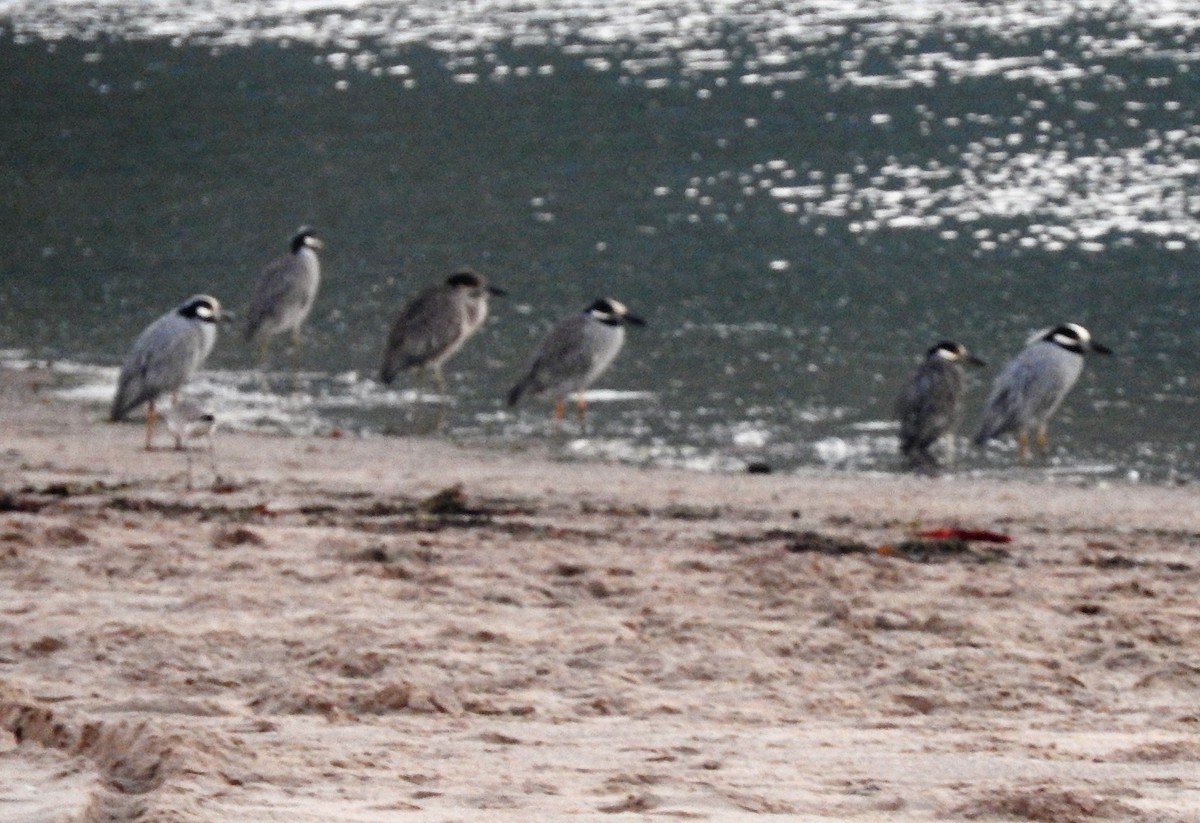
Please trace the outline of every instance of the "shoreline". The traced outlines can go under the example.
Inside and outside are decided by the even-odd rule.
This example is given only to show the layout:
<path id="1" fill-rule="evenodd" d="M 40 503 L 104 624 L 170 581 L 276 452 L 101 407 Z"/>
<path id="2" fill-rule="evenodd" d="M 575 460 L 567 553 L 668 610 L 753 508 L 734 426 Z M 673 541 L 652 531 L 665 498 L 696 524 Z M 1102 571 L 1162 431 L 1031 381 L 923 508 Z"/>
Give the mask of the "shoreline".
<path id="1" fill-rule="evenodd" d="M 437 437 L 476 451 L 527 452 L 554 460 L 620 464 L 642 468 L 708 472 L 731 476 L 742 472 L 804 476 L 907 476 L 915 473 L 905 469 L 896 448 L 894 420 L 867 421 L 847 431 L 811 433 L 790 444 L 764 433 L 760 448 L 731 444 L 642 441 L 628 434 L 600 436 L 568 426 L 561 431 L 552 431 L 547 420 L 526 417 L 505 422 L 476 422 Z M 429 435 L 405 429 L 419 428 L 411 419 L 414 388 L 381 390 L 371 380 L 366 395 L 348 394 L 341 400 L 361 403 L 367 417 L 338 420 L 331 410 L 311 401 L 334 385 L 357 385 L 358 376 L 303 373 L 306 388 L 287 387 L 287 373 L 271 374 L 269 384 L 246 391 L 249 372 L 215 370 L 198 380 L 200 402 L 220 410 L 218 426 L 227 437 L 232 431 L 254 436 L 420 440 Z M 1196 478 L 1186 465 L 1108 454 L 1076 459 L 1058 452 L 1046 460 L 1018 461 L 1013 442 L 992 443 L 985 454 L 976 454 L 961 431 L 956 446 L 961 458 L 936 472 L 936 476 L 967 480 L 991 480 L 1042 483 L 1102 483 L 1170 487 L 1196 485 Z M 95 409 L 98 418 L 108 404 L 116 377 L 116 368 L 12 357 L 0 362 L 0 374 L 41 374 L 60 400 Z M 388 422 L 383 412 L 405 416 L 406 423 Z"/>
<path id="2" fill-rule="evenodd" d="M 100 423 L 89 409 L 37 393 L 37 372 L 1 373 L 0 583 L 9 594 L 0 610 L 0 809 L 13 821 L 266 820 L 581 819 L 619 813 L 732 821 L 779 813 L 796 820 L 1195 820 L 1200 638 L 1200 495 L 1191 487 L 833 473 L 728 475 L 575 460 L 419 438 L 289 437 L 217 432 L 215 450 L 222 483 L 212 485 L 202 453 L 193 453 L 196 490 L 186 490 L 184 454 L 141 451 L 141 425 Z M 1009 543 L 919 541 L 915 533 L 949 527 L 997 532 Z"/>

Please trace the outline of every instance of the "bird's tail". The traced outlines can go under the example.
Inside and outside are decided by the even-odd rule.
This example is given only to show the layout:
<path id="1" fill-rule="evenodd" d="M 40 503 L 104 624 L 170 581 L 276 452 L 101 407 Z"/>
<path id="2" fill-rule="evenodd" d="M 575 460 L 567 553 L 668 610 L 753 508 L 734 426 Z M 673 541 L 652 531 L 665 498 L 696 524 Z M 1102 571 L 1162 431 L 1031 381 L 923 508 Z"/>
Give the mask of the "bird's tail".
<path id="1" fill-rule="evenodd" d="M 512 387 L 507 396 L 507 402 L 510 407 L 516 405 L 529 388 L 531 383 L 530 379 L 526 377 Z"/>
<path id="2" fill-rule="evenodd" d="M 1011 394 L 1004 389 L 993 392 L 986 402 L 979 428 L 972 439 L 973 443 L 978 446 L 985 446 L 987 442 L 1004 434 L 1012 429 L 1013 421 L 1012 414 L 1008 411 L 1012 406 Z"/>
<path id="3" fill-rule="evenodd" d="M 991 440 L 1000 434 L 999 425 L 998 427 L 997 422 L 987 417 L 971 441 L 977 446 L 983 447 Z"/>
<path id="4" fill-rule="evenodd" d="M 129 412 L 139 404 L 132 395 L 126 382 L 121 381 L 111 403 L 108 418 L 110 422 L 117 422 L 123 420 Z"/>

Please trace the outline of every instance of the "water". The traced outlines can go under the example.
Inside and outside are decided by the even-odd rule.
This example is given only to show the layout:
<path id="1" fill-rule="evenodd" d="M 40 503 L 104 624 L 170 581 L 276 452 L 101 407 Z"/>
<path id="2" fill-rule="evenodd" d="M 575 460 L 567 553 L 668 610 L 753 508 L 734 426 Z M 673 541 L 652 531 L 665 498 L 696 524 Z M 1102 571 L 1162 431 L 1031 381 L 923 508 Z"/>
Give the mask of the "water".
<path id="1" fill-rule="evenodd" d="M 51 359 L 73 375 L 72 395 L 103 404 L 111 394 L 117 364 L 142 326 L 191 293 L 206 290 L 237 310 L 261 267 L 303 222 L 317 226 L 326 240 L 323 289 L 293 369 L 281 347 L 267 377 L 254 372 L 254 352 L 225 335 L 193 390 L 216 398 L 228 426 L 291 431 L 405 432 L 419 387 L 408 381 L 386 389 L 373 381 L 389 319 L 408 293 L 466 264 L 509 290 L 477 338 L 449 365 L 448 436 L 508 445 L 548 441 L 563 454 L 731 471 L 762 460 L 783 471 L 818 465 L 866 471 L 897 469 L 891 408 L 898 386 L 931 343 L 959 338 L 992 364 L 972 385 L 966 429 L 971 429 L 993 374 L 1033 331 L 1066 319 L 1084 323 L 1119 356 L 1093 359 L 1052 427 L 1053 461 L 1033 474 L 1183 480 L 1200 478 L 1196 426 L 1200 377 L 1200 282 L 1193 259 L 1200 237 L 1200 33 L 1189 3 L 743 3 L 610 3 L 94 2 L 0 2 L 0 189 L 3 277 L 0 281 L 0 344 L 7 360 Z M 544 405 L 505 409 L 502 398 L 550 323 L 606 294 L 649 319 L 593 394 L 591 429 L 554 435 Z M 1014 473 L 1011 449 L 964 453 L 960 471 Z"/>

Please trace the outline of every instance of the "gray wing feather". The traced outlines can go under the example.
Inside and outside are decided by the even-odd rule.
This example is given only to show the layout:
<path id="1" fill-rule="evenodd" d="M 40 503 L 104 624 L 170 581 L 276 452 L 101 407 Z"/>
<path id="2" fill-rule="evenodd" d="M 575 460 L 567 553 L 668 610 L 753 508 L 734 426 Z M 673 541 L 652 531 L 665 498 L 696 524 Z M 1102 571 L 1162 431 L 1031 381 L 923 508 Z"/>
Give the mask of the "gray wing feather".
<path id="1" fill-rule="evenodd" d="M 580 314 L 566 318 L 553 328 L 539 346 L 527 373 L 509 393 L 509 404 L 514 404 L 527 392 L 537 394 L 548 392 L 560 396 L 585 388 L 589 378 L 594 378 L 612 359 L 620 348 L 623 335 L 619 330 L 603 326 Z"/>
<path id="2" fill-rule="evenodd" d="M 963 379 L 960 368 L 952 364 L 941 362 L 924 362 L 903 390 L 897 402 L 896 410 L 901 426 L 900 432 L 901 450 L 906 454 L 925 451 L 940 438 L 956 429 L 962 418 Z"/>
<path id="3" fill-rule="evenodd" d="M 386 344 L 381 372 L 381 381 L 388 384 L 401 372 L 434 361 L 460 340 L 462 325 L 462 311 L 452 291 L 436 286 L 418 295 L 401 309 L 390 330 Z"/>
<path id="4" fill-rule="evenodd" d="M 1043 423 L 1056 409 L 1077 378 L 1082 360 L 1077 362 L 1070 359 L 1079 356 L 1063 352 L 1050 343 L 1036 343 L 1022 352 L 1008 364 L 998 377 L 984 409 L 983 418 L 975 441 L 980 444 L 1007 433 L 1019 432 L 1037 424 Z"/>
<path id="5" fill-rule="evenodd" d="M 110 419 L 119 420 L 142 403 L 155 399 L 164 393 L 176 390 L 186 382 L 207 356 L 212 344 L 208 334 L 215 334 L 215 330 L 206 330 L 201 323 L 193 323 L 173 312 L 160 318 L 145 329 L 135 342 L 121 369 L 117 389 L 110 411 Z"/>
<path id="6" fill-rule="evenodd" d="M 298 326 L 306 317 L 315 298 L 319 282 L 319 270 L 314 266 L 310 266 L 300 255 L 288 254 L 274 260 L 266 266 L 258 279 L 246 310 L 245 337 L 248 341 L 263 333 L 270 333 Z"/>

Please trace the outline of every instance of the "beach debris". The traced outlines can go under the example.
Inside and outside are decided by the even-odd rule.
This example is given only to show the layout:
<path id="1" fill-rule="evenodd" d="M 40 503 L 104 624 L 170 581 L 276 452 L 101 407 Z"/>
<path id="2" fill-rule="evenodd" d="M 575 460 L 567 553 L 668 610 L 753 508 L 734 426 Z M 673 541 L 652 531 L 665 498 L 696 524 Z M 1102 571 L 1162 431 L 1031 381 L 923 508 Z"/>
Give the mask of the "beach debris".
<path id="1" fill-rule="evenodd" d="M 451 515 L 463 515 L 475 513 L 467 506 L 467 500 L 463 485 L 460 483 L 446 488 L 420 501 L 420 509 L 426 513 L 438 516 Z"/>
<path id="2" fill-rule="evenodd" d="M 943 701 L 927 695 L 914 693 L 901 693 L 893 696 L 894 700 L 917 714 L 931 714 L 943 705 Z"/>
<path id="3" fill-rule="evenodd" d="M 870 554 L 874 549 L 864 542 L 836 537 L 813 531 L 805 531 L 798 533 L 793 533 L 786 546 L 787 551 L 795 553 L 815 553 L 836 556 L 842 556 L 854 554 Z"/>
<path id="4" fill-rule="evenodd" d="M 38 656 L 48 655 L 61 650 L 67 647 L 67 642 L 60 637 L 48 635 L 44 635 L 39 639 L 29 644 L 27 650 L 30 654 Z"/>
<path id="5" fill-rule="evenodd" d="M 1082 823 L 1104 818 L 1129 820 L 1137 817 L 1137 810 L 1119 801 L 1099 797 L 1076 790 L 1066 790 L 1050 786 L 1036 786 L 1031 788 L 993 790 L 975 800 L 950 811 L 951 815 L 972 819 L 1003 817 L 1012 819 L 1061 823 Z"/>
<path id="6" fill-rule="evenodd" d="M 18 512 L 23 513 L 36 513 L 51 503 L 47 500 L 41 500 L 23 496 L 19 497 L 8 492 L 0 494 L 0 513 Z"/>
<path id="7" fill-rule="evenodd" d="M 955 527 L 943 527 L 939 528 L 921 531 L 916 534 L 917 537 L 937 540 L 954 539 L 965 541 L 972 541 L 1002 543 L 1008 543 L 1012 541 L 1012 537 L 1002 533 L 978 529 L 967 529 Z"/>
<path id="8" fill-rule="evenodd" d="M 47 528 L 44 533 L 44 538 L 47 543 L 59 547 L 76 547 L 88 544 L 91 540 L 86 533 L 74 525 L 59 525 Z"/>
<path id="9" fill-rule="evenodd" d="M 1088 543 L 1087 548 L 1098 553 L 1080 555 L 1079 563 L 1083 565 L 1106 571 L 1118 571 L 1141 568 L 1150 568 L 1177 573 L 1192 572 L 1193 566 L 1186 562 L 1151 560 L 1133 558 L 1119 552 L 1113 543 L 1092 541 Z"/>
<path id="10" fill-rule="evenodd" d="M 781 532 L 776 530 L 771 533 L 773 537 L 784 537 L 786 550 L 793 553 L 814 553 L 837 557 L 852 555 L 877 555 L 924 563 L 941 562 L 956 558 L 979 562 L 994 562 L 1008 557 L 1008 551 L 999 548 L 975 549 L 964 538 L 950 537 L 938 539 L 911 539 L 892 544 L 874 546 L 858 540 L 833 536 L 814 531 L 794 532 Z"/>
<path id="11" fill-rule="evenodd" d="M 524 741 L 518 738 L 498 732 L 484 732 L 479 735 L 479 739 L 486 743 L 501 745 L 521 745 Z"/>
<path id="12" fill-rule="evenodd" d="M 26 486 L 14 491 L 0 491 L 0 512 L 35 513 L 56 502 L 78 496 L 95 495 L 131 488 L 133 483 L 109 483 L 100 481 L 90 482 L 54 482 L 41 487 Z"/>
<path id="13" fill-rule="evenodd" d="M 915 562 L 929 563 L 946 561 L 957 558 L 976 562 L 995 562 L 1009 557 L 1009 553 L 1002 548 L 979 549 L 974 548 L 964 539 L 956 537 L 938 539 L 912 539 L 881 546 L 875 552 L 880 555 L 900 558 Z"/>
<path id="14" fill-rule="evenodd" d="M 100 720 L 59 708 L 11 690 L 0 690 L 0 731 L 7 731 L 18 744 L 35 744 L 90 760 L 101 775 L 107 789 L 123 795 L 145 795 L 175 778 L 211 772 L 239 771 L 237 764 L 225 754 L 195 743 L 183 736 L 159 729 L 157 724 L 144 721 Z"/>
<path id="15" fill-rule="evenodd" d="M 553 573 L 559 576 L 568 578 L 581 576 L 590 570 L 586 564 L 564 561 L 560 561 L 553 566 Z"/>
<path id="16" fill-rule="evenodd" d="M 401 712 L 421 714 L 441 714 L 458 717 L 465 713 L 463 702 L 452 685 L 447 683 L 434 683 L 424 684 L 401 678 L 367 690 L 318 687 L 291 689 L 284 687 L 267 689 L 250 701 L 249 706 L 260 715 L 320 715 L 333 720 L 346 720 L 362 715 L 381 715 Z"/>
<path id="17" fill-rule="evenodd" d="M 243 526 L 240 526 L 228 529 L 218 529 L 214 534 L 212 540 L 213 546 L 217 548 L 223 548 L 239 546 L 266 546 L 266 540 L 258 532 Z"/>
<path id="18" fill-rule="evenodd" d="M 620 801 L 612 804 L 598 807 L 598 811 L 611 814 L 631 812 L 645 812 L 656 808 L 662 804 L 662 798 L 650 792 L 643 792 L 635 795 L 631 794 Z"/>
<path id="19" fill-rule="evenodd" d="M 1193 692 L 1200 688 L 1200 666 L 1186 662 L 1172 662 L 1165 666 L 1154 670 L 1139 678 L 1132 686 L 1136 689 L 1158 689 Z"/>

